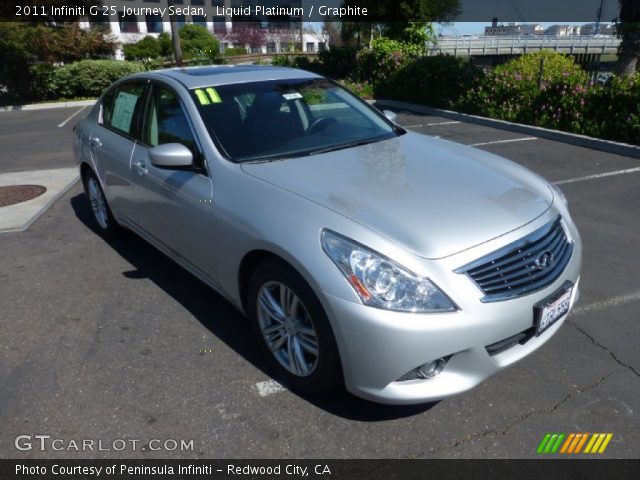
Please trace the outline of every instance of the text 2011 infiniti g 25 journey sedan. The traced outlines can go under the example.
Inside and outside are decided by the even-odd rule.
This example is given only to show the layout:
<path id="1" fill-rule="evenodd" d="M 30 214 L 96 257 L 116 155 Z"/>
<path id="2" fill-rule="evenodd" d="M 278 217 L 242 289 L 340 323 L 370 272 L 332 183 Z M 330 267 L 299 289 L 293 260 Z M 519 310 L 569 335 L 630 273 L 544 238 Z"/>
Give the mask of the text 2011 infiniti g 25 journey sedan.
<path id="1" fill-rule="evenodd" d="M 231 301 L 250 318 L 259 344 L 281 379 L 297 390 L 322 392 L 342 382 L 354 394 L 384 403 L 416 403 L 440 399 L 470 389 L 494 373 L 536 350 L 557 331 L 577 298 L 581 261 L 581 242 L 562 193 L 535 174 L 511 162 L 476 149 L 405 131 L 372 107 L 325 78 L 303 71 L 279 68 L 239 66 L 166 70 L 126 77 L 109 88 L 86 118 L 76 127 L 75 150 L 85 188 L 101 232 L 111 236 L 121 227 L 134 231 Z"/>

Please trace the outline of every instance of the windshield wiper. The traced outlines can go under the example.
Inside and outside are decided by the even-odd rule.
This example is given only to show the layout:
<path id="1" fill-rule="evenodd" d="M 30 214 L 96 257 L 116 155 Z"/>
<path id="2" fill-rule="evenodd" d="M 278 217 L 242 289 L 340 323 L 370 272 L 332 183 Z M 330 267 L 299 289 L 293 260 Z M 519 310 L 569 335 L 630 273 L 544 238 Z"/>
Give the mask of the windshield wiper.
<path id="1" fill-rule="evenodd" d="M 239 163 L 253 164 L 273 162 L 277 161 L 286 160 L 308 155 L 306 151 L 301 152 L 297 152 L 288 154 L 281 154 L 281 153 L 266 155 L 255 157 L 250 157 L 246 159 L 240 159 Z"/>
<path id="2" fill-rule="evenodd" d="M 238 163 L 254 164 L 261 163 L 265 163 L 302 157 L 325 153 L 364 145 L 384 140 L 392 137 L 376 137 L 378 138 L 360 140 L 316 149 L 299 151 L 286 154 L 279 153 L 275 154 L 261 156 L 252 158 L 243 159 Z"/>
<path id="3" fill-rule="evenodd" d="M 368 139 L 355 141 L 347 143 L 316 149 L 309 151 L 307 155 L 312 155 L 321 154 L 344 149 L 351 148 L 381 141 L 387 139 L 378 137 L 379 138 Z"/>

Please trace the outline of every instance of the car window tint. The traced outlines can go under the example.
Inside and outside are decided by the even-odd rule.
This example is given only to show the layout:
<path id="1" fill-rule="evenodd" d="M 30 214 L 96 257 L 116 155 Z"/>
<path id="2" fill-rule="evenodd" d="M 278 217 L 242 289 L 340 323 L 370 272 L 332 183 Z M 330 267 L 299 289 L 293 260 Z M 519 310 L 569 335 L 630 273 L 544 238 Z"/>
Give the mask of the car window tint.
<path id="1" fill-rule="evenodd" d="M 188 147 L 196 156 L 195 140 L 183 109 L 177 96 L 173 92 L 157 86 L 153 88 L 149 104 L 145 126 L 145 134 L 143 139 L 149 146 L 156 146 L 169 143 L 179 143 Z"/>
<path id="2" fill-rule="evenodd" d="M 135 112 L 144 91 L 144 84 L 128 84 L 120 87 L 116 93 L 112 112 L 108 113 L 109 118 L 104 118 L 105 123 L 114 129 L 129 135 L 133 135 L 133 120 Z"/>

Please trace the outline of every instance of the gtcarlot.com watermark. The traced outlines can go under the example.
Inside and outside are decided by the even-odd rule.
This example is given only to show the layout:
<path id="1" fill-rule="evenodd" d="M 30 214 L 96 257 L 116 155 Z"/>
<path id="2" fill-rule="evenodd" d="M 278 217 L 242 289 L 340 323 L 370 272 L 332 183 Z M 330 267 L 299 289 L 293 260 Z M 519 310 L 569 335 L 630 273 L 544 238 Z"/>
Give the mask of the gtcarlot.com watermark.
<path id="1" fill-rule="evenodd" d="M 14 444 L 15 448 L 20 451 L 62 451 L 67 452 L 120 451 L 193 451 L 194 447 L 194 441 L 181 439 L 153 439 L 143 440 L 136 438 L 118 438 L 110 440 L 100 439 L 67 439 L 54 437 L 44 434 L 22 434 L 15 437 Z"/>

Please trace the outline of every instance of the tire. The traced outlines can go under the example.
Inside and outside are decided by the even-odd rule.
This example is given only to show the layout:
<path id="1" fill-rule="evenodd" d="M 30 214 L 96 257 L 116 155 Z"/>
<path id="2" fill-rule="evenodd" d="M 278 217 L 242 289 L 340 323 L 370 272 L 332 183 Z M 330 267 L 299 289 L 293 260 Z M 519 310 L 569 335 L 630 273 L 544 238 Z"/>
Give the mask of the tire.
<path id="1" fill-rule="evenodd" d="M 99 181 L 93 171 L 87 170 L 83 177 L 83 186 L 88 198 L 90 207 L 93 213 L 93 217 L 100 232 L 104 237 L 112 238 L 121 233 L 121 229 L 114 217 L 109 206 Z"/>
<path id="2" fill-rule="evenodd" d="M 279 261 L 268 261 L 259 265 L 254 272 L 248 285 L 248 312 L 254 335 L 269 363 L 288 386 L 305 393 L 316 394 L 331 391 L 342 383 L 342 373 L 337 345 L 328 319 L 316 295 L 302 277 L 291 267 Z M 283 310 L 282 301 L 288 306 Z"/>

